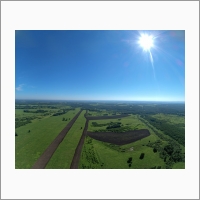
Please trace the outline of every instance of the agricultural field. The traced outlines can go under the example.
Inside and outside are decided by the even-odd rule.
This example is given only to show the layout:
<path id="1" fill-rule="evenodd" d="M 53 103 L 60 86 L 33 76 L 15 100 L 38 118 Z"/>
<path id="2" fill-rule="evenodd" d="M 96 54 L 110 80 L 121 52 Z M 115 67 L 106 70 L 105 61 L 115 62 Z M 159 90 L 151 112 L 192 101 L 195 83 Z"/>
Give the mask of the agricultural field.
<path id="1" fill-rule="evenodd" d="M 120 119 L 122 120 L 117 119 L 107 120 L 98 120 L 94 121 L 102 128 L 100 130 L 98 126 L 91 125 L 94 124 L 93 120 L 90 121 L 88 130 L 92 131 L 97 134 L 106 134 L 107 129 L 107 136 L 109 139 L 109 134 L 112 134 L 112 132 L 109 133 L 107 128 L 105 127 L 112 123 L 118 123 L 119 121 L 122 123 L 122 127 L 127 127 L 131 130 L 149 130 L 150 134 L 143 138 L 140 138 L 134 142 L 127 142 L 127 144 L 121 145 L 117 145 L 113 143 L 104 142 L 100 140 L 96 140 L 92 137 L 90 137 L 90 131 L 86 138 L 82 153 L 81 159 L 79 164 L 79 168 L 96 168 L 111 169 L 109 168 L 118 169 L 128 169 L 126 168 L 135 169 L 166 168 L 166 165 L 163 159 L 159 157 L 159 152 L 153 148 L 150 144 L 155 144 L 157 141 L 163 149 L 167 142 L 159 140 L 161 139 L 156 135 L 154 131 L 144 124 L 137 115 L 131 115 L 131 116 Z M 124 137 L 127 137 L 125 132 L 121 132 L 124 133 Z M 139 157 L 144 154 L 143 158 Z M 116 135 L 113 137 L 116 138 Z"/>
<path id="2" fill-rule="evenodd" d="M 15 129 L 15 168 L 18 169 L 26 169 L 31 168 L 35 161 L 38 159 L 48 146 L 55 138 L 59 133 L 70 121 L 78 112 L 81 109 L 79 108 L 76 109 L 67 111 L 65 114 L 53 116 L 53 114 L 48 116 L 42 116 L 37 113 L 28 113 L 28 115 L 31 115 L 33 119 L 30 122 Z M 59 109 L 54 112 L 54 114 L 57 113 Z M 18 113 L 20 114 L 24 117 L 22 112 Z M 19 114 L 17 117 L 19 118 Z"/>
<path id="3" fill-rule="evenodd" d="M 83 129 L 85 125 L 85 122 L 86 120 L 84 116 L 85 112 L 84 109 L 76 121 L 73 125 L 71 129 L 69 131 L 66 136 L 53 155 L 46 167 L 46 169 L 69 169 L 75 152 L 77 146 L 79 141 L 82 134 Z"/>
<path id="4" fill-rule="evenodd" d="M 141 102 L 127 103 L 121 103 L 111 102 L 107 103 L 87 102 L 30 102 L 16 103 L 15 118 L 16 125 L 15 134 L 15 169 L 30 169 L 50 147 L 57 139 L 59 135 L 64 134 L 61 140 L 50 158 L 44 168 L 47 169 L 69 169 L 73 165 L 80 169 L 185 169 L 185 115 L 184 104 L 148 103 Z M 67 125 L 71 128 L 66 129 Z M 68 131 L 63 133 L 64 129 Z"/>

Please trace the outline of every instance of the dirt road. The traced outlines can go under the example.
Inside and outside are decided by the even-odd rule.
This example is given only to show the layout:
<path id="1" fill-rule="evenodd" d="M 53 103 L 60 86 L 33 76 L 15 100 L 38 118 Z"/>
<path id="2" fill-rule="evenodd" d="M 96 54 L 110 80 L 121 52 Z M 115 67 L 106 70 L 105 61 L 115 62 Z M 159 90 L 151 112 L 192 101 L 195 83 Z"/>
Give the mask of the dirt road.
<path id="1" fill-rule="evenodd" d="M 76 115 L 68 124 L 58 135 L 53 141 L 47 148 L 44 152 L 35 163 L 32 167 L 32 169 L 44 169 L 52 156 L 55 151 L 66 135 L 78 117 L 82 111 L 83 110 L 79 111 Z"/>
<path id="2" fill-rule="evenodd" d="M 84 142 L 85 137 L 87 133 L 88 125 L 89 120 L 87 119 L 85 124 L 85 128 L 84 129 L 80 140 L 75 151 L 75 153 L 71 164 L 70 169 L 78 169 L 79 160 L 80 158 L 82 149 Z"/>

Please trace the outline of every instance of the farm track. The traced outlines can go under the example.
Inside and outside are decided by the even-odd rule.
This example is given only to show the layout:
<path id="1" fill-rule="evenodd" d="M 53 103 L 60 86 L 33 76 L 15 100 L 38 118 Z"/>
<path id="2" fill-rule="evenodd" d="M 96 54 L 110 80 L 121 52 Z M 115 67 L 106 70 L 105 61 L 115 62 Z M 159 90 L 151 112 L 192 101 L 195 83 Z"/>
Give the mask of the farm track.
<path id="1" fill-rule="evenodd" d="M 70 169 L 78 169 L 79 160 L 81 155 L 82 148 L 84 143 L 85 136 L 87 135 L 88 124 L 89 120 L 87 118 L 85 125 L 82 135 L 75 151 L 75 153 L 71 164 Z"/>
<path id="2" fill-rule="evenodd" d="M 44 169 L 52 156 L 57 148 L 64 138 L 72 126 L 79 116 L 82 111 L 81 109 L 76 115 L 67 125 L 58 135 L 53 141 L 47 148 L 44 152 L 35 163 L 32 167 L 32 169 Z"/>

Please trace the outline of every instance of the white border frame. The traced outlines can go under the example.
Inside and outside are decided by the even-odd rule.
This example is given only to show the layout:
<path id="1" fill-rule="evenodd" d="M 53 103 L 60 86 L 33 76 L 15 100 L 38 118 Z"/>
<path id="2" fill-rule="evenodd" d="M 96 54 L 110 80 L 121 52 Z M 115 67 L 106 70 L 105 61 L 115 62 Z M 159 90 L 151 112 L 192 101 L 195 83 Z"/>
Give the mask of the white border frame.
<path id="1" fill-rule="evenodd" d="M 171 199 L 186 199 L 199 198 L 199 100 L 199 2 L 191 1 L 165 1 L 161 2 L 141 1 L 115 1 L 50 1 L 2 1 L 1 6 L 1 73 L 1 163 L 1 197 L 7 199 L 38 199 L 64 199 L 96 199 L 110 198 L 115 199 Z M 14 47 L 15 41 L 15 30 L 65 30 L 63 29 L 72 30 L 185 30 L 186 40 L 186 85 L 185 89 L 186 115 L 186 169 L 182 170 L 15 170 L 14 157 L 14 139 L 15 79 L 15 51 Z"/>

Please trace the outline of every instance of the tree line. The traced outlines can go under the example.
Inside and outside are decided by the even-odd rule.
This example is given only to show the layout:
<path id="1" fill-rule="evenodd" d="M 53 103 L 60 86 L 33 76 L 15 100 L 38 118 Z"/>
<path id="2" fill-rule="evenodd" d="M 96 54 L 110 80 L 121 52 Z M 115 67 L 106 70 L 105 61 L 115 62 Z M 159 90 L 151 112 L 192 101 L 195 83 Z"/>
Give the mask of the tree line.
<path id="1" fill-rule="evenodd" d="M 181 126 L 172 124 L 170 124 L 167 122 L 163 120 L 156 119 L 153 117 L 149 115 L 144 115 L 140 117 L 142 117 L 146 120 L 152 125 L 163 132 L 165 134 L 169 136 L 178 142 L 178 143 L 183 145 L 184 147 L 185 145 L 185 130 L 182 126 L 182 123 Z"/>

